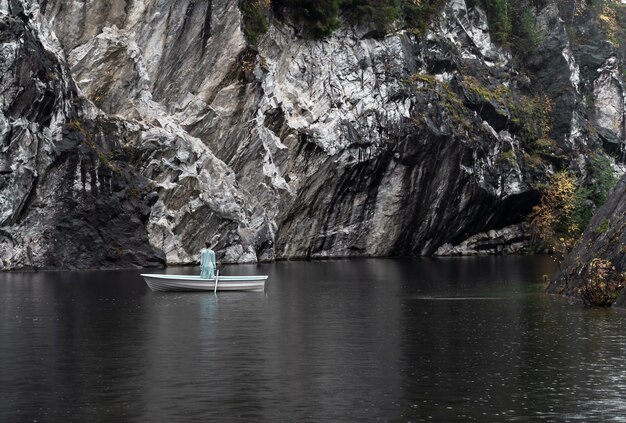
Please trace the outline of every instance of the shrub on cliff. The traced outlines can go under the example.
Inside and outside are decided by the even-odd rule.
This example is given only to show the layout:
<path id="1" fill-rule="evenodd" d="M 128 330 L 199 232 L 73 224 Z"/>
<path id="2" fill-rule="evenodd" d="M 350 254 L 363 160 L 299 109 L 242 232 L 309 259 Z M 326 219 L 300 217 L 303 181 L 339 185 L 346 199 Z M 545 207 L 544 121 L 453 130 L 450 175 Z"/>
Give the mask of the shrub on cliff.
<path id="1" fill-rule="evenodd" d="M 315 36 L 324 37 L 329 35 L 340 26 L 338 15 L 343 2 L 342 0 L 274 0 L 273 5 L 274 9 L 283 9 L 288 11 L 295 18 L 303 23 L 312 31 Z"/>
<path id="2" fill-rule="evenodd" d="M 548 249 L 564 255 L 572 246 L 581 229 L 574 225 L 573 219 L 575 207 L 575 198 L 576 187 L 575 180 L 565 172 L 560 172 L 551 176 L 548 182 L 543 188 L 540 204 L 534 207 L 530 216 L 531 226 L 535 242 L 543 243 Z"/>
<path id="3" fill-rule="evenodd" d="M 548 4 L 548 0 L 477 0 L 478 4 L 486 11 L 489 22 L 491 36 L 495 42 L 510 49 L 516 58 L 523 59 L 528 57 L 536 52 L 544 36 L 537 26 L 535 17 L 539 10 Z M 525 65 L 524 60 L 517 60 L 521 66 Z"/>
<path id="4" fill-rule="evenodd" d="M 271 0 L 242 0 L 240 3 L 240 8 L 242 12 L 244 25 L 243 30 L 246 37 L 252 44 L 256 44 L 259 36 L 267 32 L 269 25 L 266 14 L 271 5 Z"/>
<path id="5" fill-rule="evenodd" d="M 597 17 L 598 27 L 612 44 L 617 47 L 623 47 L 625 43 L 626 33 L 626 7 L 621 0 L 595 0 L 587 3 Z"/>
<path id="6" fill-rule="evenodd" d="M 316 37 L 327 37 L 340 26 L 340 14 L 348 21 L 356 25 L 365 24 L 372 28 L 374 35 L 382 36 L 393 30 L 403 27 L 418 33 L 430 26 L 432 15 L 439 11 L 445 0 L 240 0 L 240 6 L 243 13 L 244 31 L 250 42 L 255 43 L 259 35 L 267 32 L 267 23 L 266 10 L 271 7 L 279 16 L 288 15 L 304 30 Z"/>
<path id="7" fill-rule="evenodd" d="M 598 306 L 602 307 L 611 306 L 616 299 L 626 283 L 626 275 L 618 273 L 610 260 L 599 258 L 594 258 L 587 265 L 582 265 L 580 271 L 582 278 L 582 284 L 575 289 L 575 293 L 579 296 L 585 305 L 590 306 Z"/>
<path id="8" fill-rule="evenodd" d="M 480 0 L 479 3 L 485 10 L 489 19 L 490 32 L 493 39 L 501 44 L 506 44 L 510 35 L 512 27 L 509 15 L 509 0 Z"/>
<path id="9" fill-rule="evenodd" d="M 344 0 L 342 7 L 346 12 L 348 18 L 355 23 L 366 22 L 371 24 L 376 34 L 383 35 L 389 31 L 394 23 L 402 19 L 402 9 L 399 1 L 387 0 Z"/>

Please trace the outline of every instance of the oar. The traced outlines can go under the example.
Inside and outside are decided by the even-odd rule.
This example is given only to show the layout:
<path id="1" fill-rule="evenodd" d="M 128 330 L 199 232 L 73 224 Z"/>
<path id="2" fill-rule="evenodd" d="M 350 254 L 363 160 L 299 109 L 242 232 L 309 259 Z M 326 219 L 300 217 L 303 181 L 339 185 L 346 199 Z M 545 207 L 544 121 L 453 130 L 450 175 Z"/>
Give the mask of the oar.
<path id="1" fill-rule="evenodd" d="M 216 273 L 215 285 L 214 289 L 214 293 L 216 294 L 219 278 L 219 268 Z"/>

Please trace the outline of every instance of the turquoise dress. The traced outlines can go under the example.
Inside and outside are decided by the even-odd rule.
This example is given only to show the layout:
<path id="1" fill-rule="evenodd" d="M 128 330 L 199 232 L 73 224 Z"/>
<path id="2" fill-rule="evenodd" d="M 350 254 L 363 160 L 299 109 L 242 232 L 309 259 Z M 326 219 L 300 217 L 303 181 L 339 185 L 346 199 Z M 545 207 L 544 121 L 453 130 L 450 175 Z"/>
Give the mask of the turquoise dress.
<path id="1" fill-rule="evenodd" d="M 200 277 L 204 279 L 213 278 L 215 277 L 216 263 L 215 254 L 213 250 L 206 248 L 201 250 L 201 254 L 200 261 L 201 270 Z"/>

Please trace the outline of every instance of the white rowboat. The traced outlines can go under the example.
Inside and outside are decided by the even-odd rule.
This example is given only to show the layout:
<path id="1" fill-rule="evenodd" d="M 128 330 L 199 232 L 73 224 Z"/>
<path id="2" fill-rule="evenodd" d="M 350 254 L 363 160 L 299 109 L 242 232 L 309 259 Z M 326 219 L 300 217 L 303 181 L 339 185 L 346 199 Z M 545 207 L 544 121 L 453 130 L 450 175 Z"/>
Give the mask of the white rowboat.
<path id="1" fill-rule="evenodd" d="M 223 291 L 263 291 L 268 275 L 250 276 L 219 276 L 219 281 L 216 288 L 216 282 L 215 278 L 205 279 L 200 278 L 200 276 L 188 275 L 145 274 L 141 274 L 148 286 L 154 291 L 212 291 L 216 290 Z"/>

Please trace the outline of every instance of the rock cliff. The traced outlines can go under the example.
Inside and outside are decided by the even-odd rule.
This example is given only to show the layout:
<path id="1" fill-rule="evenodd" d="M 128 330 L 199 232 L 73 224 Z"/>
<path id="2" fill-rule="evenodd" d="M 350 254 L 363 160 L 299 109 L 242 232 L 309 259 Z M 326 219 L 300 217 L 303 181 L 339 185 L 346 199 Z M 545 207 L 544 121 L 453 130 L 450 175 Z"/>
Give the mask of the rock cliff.
<path id="1" fill-rule="evenodd" d="M 569 168 L 585 175 L 589 154 L 605 149 L 622 161 L 624 148 L 624 88 L 618 53 L 591 24 L 575 26 L 588 37 L 575 43 L 564 22 L 568 9 L 550 2 L 534 14 L 542 35 L 540 48 L 523 70 L 509 51 L 492 42 L 487 16 L 474 2 L 449 0 L 421 36 L 401 29 L 381 38 L 371 36 L 368 28 L 345 24 L 324 40 L 304 36 L 290 19 L 271 16 L 269 30 L 252 46 L 244 36 L 241 10 L 235 1 L 152 0 L 72 1 L 0 0 L 0 226 L 0 248 L 3 268 L 140 266 L 194 262 L 204 240 L 217 237 L 221 259 L 230 263 L 289 258 L 432 254 L 445 244 L 453 246 L 522 222 L 539 197 L 537 187 L 554 169 Z M 511 251 L 503 245 L 493 252 Z"/>

